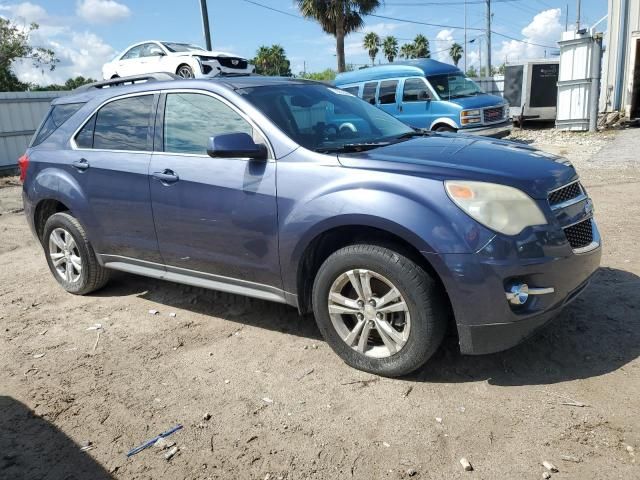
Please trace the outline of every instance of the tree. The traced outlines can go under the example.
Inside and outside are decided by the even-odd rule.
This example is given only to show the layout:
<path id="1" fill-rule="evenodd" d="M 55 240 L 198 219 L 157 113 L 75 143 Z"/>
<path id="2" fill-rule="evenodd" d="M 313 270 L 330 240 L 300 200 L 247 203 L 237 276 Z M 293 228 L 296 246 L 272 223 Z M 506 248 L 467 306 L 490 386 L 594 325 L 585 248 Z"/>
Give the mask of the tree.
<path id="1" fill-rule="evenodd" d="M 256 53 L 256 57 L 251 62 L 256 66 L 256 73 L 269 76 L 292 76 L 290 68 L 290 63 L 282 46 L 275 44 L 269 47 L 265 46 L 260 46 Z"/>
<path id="2" fill-rule="evenodd" d="M 380 38 L 377 34 L 373 32 L 368 32 L 364 37 L 363 41 L 363 45 L 369 56 L 371 60 L 372 65 L 376 64 L 375 63 L 375 58 L 379 51 L 380 42 Z"/>
<path id="3" fill-rule="evenodd" d="M 449 51 L 449 54 L 453 61 L 455 66 L 457 67 L 463 53 L 463 49 L 461 45 L 457 43 L 454 43 L 451 47 Z"/>
<path id="4" fill-rule="evenodd" d="M 34 23 L 25 28 L 14 23 L 7 19 L 0 17 L 0 90 L 14 90 L 16 89 L 25 90 L 27 85 L 19 82 L 15 75 L 11 72 L 11 67 L 14 61 L 24 59 L 31 60 L 34 66 L 44 69 L 46 66 L 52 71 L 58 61 L 53 51 L 45 48 L 34 46 L 30 44 L 30 34 L 39 28 L 38 24 Z"/>
<path id="5" fill-rule="evenodd" d="M 337 72 L 332 69 L 328 68 L 323 71 L 319 72 L 314 72 L 300 73 L 298 77 L 311 80 L 322 81 L 331 81 L 335 79 Z"/>
<path id="6" fill-rule="evenodd" d="M 299 9 L 304 17 L 315 19 L 326 33 L 333 35 L 336 39 L 336 51 L 338 72 L 344 72 L 346 69 L 346 64 L 344 48 L 344 40 L 346 35 L 360 28 L 364 25 L 363 17 L 375 11 L 380 5 L 380 0 L 296 0 Z"/>
<path id="7" fill-rule="evenodd" d="M 91 78 L 86 78 L 82 76 L 78 76 L 74 78 L 70 78 L 63 84 L 54 84 L 43 86 L 31 86 L 31 90 L 38 91 L 58 91 L 73 90 L 83 85 L 96 82 L 96 80 Z"/>
<path id="8" fill-rule="evenodd" d="M 430 53 L 429 42 L 427 38 L 422 34 L 418 34 L 414 39 L 413 44 L 413 58 L 430 58 Z"/>
<path id="9" fill-rule="evenodd" d="M 407 59 L 414 58 L 413 51 L 413 47 L 414 47 L 412 43 L 407 43 L 409 44 L 403 44 L 400 48 L 400 57 Z"/>
<path id="10" fill-rule="evenodd" d="M 384 55 L 390 63 L 394 61 L 395 57 L 397 57 L 398 53 L 398 42 L 396 38 L 392 36 L 389 36 L 384 39 L 382 46 Z"/>
<path id="11" fill-rule="evenodd" d="M 473 78 L 478 77 L 478 73 L 475 67 L 473 66 L 471 66 L 467 69 L 466 76 Z"/>

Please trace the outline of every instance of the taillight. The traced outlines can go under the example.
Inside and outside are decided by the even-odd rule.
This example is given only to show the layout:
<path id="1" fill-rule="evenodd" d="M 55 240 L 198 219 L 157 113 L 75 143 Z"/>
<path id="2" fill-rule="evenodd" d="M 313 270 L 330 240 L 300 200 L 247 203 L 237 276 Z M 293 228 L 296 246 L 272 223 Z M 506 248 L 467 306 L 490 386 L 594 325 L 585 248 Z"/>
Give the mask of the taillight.
<path id="1" fill-rule="evenodd" d="M 18 159 L 18 164 L 20 171 L 20 181 L 24 182 L 26 178 L 26 175 L 29 164 L 29 160 L 28 156 L 25 154 Z"/>

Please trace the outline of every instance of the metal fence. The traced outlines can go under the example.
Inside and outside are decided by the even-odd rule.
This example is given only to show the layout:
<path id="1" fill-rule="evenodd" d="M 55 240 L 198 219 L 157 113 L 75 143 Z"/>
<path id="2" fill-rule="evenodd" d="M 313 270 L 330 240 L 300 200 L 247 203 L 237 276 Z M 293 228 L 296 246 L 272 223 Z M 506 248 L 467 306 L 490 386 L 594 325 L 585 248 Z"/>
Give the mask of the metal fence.
<path id="1" fill-rule="evenodd" d="M 497 75 L 492 77 L 479 77 L 473 79 L 480 87 L 484 92 L 490 94 L 494 95 L 503 96 L 504 90 L 504 75 Z"/>
<path id="2" fill-rule="evenodd" d="M 26 149 L 31 137 L 39 125 L 48 110 L 50 102 L 55 98 L 70 93 L 62 91 L 47 91 L 43 92 L 0 92 L 0 174 L 14 173 L 18 159 Z"/>

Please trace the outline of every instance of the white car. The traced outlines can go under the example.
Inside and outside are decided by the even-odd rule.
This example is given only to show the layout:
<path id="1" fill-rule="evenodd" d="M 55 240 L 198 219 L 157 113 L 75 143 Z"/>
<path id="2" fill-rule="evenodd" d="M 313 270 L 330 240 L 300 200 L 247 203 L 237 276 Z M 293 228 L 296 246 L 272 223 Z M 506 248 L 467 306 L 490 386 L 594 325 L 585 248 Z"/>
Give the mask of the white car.
<path id="1" fill-rule="evenodd" d="M 249 74 L 255 71 L 254 67 L 244 58 L 229 53 L 217 51 L 207 51 L 195 45 L 184 43 L 153 41 L 147 41 L 130 46 L 111 61 L 103 65 L 102 73 L 105 80 L 115 78 L 149 73 L 164 72 L 175 74 L 185 78 L 205 78 L 214 77 L 221 74 Z"/>

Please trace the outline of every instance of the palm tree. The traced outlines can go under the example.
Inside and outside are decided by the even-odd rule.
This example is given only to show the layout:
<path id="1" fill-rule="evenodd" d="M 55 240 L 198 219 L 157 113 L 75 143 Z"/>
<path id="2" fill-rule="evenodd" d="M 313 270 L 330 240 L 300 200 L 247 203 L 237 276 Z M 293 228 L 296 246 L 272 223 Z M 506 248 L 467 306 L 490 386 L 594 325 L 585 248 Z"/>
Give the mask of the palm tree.
<path id="1" fill-rule="evenodd" d="M 364 24 L 363 16 L 373 13 L 380 5 L 380 0 L 296 0 L 299 9 L 304 17 L 315 19 L 326 33 L 333 35 L 336 39 L 336 52 L 338 67 L 338 72 L 345 72 L 346 66 L 344 48 L 344 39 L 346 35 L 362 27 Z"/>
<path id="2" fill-rule="evenodd" d="M 430 58 L 430 54 L 429 43 L 428 39 L 422 34 L 418 34 L 414 39 L 413 44 L 413 53 L 415 58 Z"/>
<path id="3" fill-rule="evenodd" d="M 398 42 L 396 38 L 392 36 L 389 36 L 384 39 L 382 46 L 383 48 L 384 55 L 391 64 L 398 54 Z"/>
<path id="4" fill-rule="evenodd" d="M 255 58 L 251 62 L 256 66 L 256 73 L 269 76 L 291 76 L 290 63 L 282 46 L 275 44 L 269 47 L 263 45 L 258 48 Z"/>
<path id="5" fill-rule="evenodd" d="M 460 60 L 463 54 L 463 49 L 461 45 L 457 43 L 454 43 L 451 47 L 449 51 L 449 54 L 453 61 L 455 66 L 457 67 Z"/>
<path id="6" fill-rule="evenodd" d="M 379 51 L 380 42 L 380 38 L 377 34 L 373 32 L 368 32 L 364 37 L 363 41 L 363 45 L 369 56 L 373 66 L 375 63 L 375 58 Z"/>
<path id="7" fill-rule="evenodd" d="M 409 44 L 403 44 L 400 48 L 400 57 L 407 59 L 414 58 L 413 51 L 414 47 L 413 44 L 407 43 Z"/>

